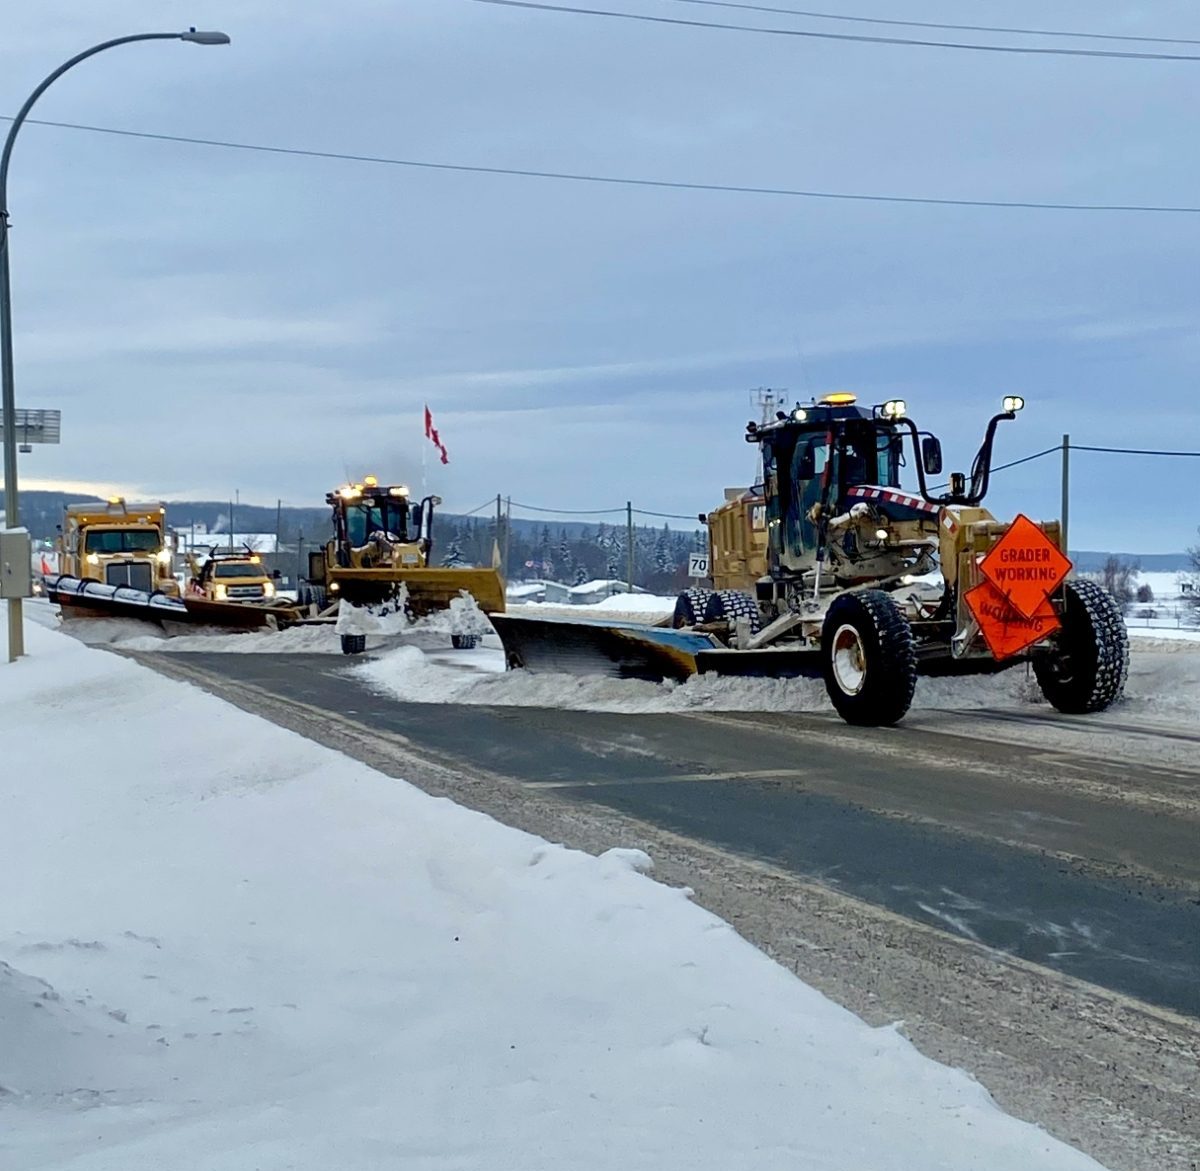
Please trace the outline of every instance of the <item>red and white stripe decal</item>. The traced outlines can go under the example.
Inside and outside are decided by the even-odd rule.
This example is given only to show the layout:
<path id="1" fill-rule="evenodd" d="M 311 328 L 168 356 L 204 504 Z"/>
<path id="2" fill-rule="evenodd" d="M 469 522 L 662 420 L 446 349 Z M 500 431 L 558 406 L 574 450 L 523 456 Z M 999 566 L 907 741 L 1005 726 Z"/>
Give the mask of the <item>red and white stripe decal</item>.
<path id="1" fill-rule="evenodd" d="M 933 515 L 938 514 L 940 506 L 932 504 L 917 496 L 887 488 L 875 486 L 860 485 L 851 487 L 848 491 L 848 496 L 896 504 Z"/>

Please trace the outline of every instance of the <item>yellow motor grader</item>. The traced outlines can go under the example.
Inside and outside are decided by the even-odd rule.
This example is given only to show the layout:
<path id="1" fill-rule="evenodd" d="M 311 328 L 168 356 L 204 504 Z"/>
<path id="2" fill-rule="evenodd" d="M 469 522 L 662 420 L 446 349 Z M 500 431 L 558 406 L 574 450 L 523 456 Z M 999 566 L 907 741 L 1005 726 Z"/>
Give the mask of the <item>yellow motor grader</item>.
<path id="1" fill-rule="evenodd" d="M 942 474 L 942 448 L 936 436 L 918 430 L 900 399 L 864 408 L 852 393 L 838 392 L 747 427 L 746 440 L 761 449 L 762 484 L 748 490 L 727 490 L 725 503 L 707 515 L 712 588 L 681 593 L 669 628 L 614 623 L 566 624 L 510 616 L 496 621 L 511 666 L 556 670 L 603 669 L 622 676 L 682 679 L 696 672 L 770 676 L 820 675 L 839 715 L 854 725 L 891 725 L 903 718 L 912 701 L 918 675 L 992 672 L 1028 660 L 1047 699 L 1063 713 L 1104 710 L 1122 694 L 1128 667 L 1128 636 L 1119 606 L 1096 582 L 1071 577 L 1058 521 L 1001 523 L 981 505 L 988 489 L 995 429 L 1025 406 L 1018 396 L 1005 397 L 1002 411 L 991 419 L 969 475 L 953 472 L 943 493 L 930 488 L 929 479 Z M 901 488 L 901 469 L 907 458 L 918 479 L 916 493 Z"/>
<path id="2" fill-rule="evenodd" d="M 431 495 L 414 505 L 407 485 L 381 485 L 375 476 L 366 476 L 362 482 L 347 484 L 327 494 L 326 501 L 332 507 L 333 536 L 324 546 L 309 553 L 307 579 L 301 582 L 297 601 L 327 617 L 337 617 L 343 654 L 363 653 L 367 636 L 362 627 L 394 616 L 413 620 L 442 610 L 451 612 L 451 645 L 466 650 L 478 645 L 486 624 L 483 613 L 503 612 L 505 605 L 504 585 L 497 567 L 436 567 L 431 564 L 433 515 L 440 498 Z"/>

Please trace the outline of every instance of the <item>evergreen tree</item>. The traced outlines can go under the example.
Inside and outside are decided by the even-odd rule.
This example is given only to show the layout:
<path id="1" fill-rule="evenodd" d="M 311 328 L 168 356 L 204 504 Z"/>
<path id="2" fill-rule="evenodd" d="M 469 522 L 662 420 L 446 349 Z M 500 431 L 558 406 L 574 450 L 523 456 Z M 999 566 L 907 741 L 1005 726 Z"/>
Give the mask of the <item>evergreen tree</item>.
<path id="1" fill-rule="evenodd" d="M 441 563 L 445 567 L 459 567 L 466 563 L 462 555 L 458 542 L 451 539 Z"/>

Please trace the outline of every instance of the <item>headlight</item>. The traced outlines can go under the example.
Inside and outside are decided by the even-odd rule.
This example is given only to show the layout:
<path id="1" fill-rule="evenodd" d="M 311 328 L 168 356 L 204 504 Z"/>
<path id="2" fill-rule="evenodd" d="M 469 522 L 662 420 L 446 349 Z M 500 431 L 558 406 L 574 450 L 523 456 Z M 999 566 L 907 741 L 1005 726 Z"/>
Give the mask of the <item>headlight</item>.
<path id="1" fill-rule="evenodd" d="M 166 565 L 170 563 L 172 555 L 170 549 L 162 549 L 157 554 L 157 559 L 161 564 Z"/>
<path id="2" fill-rule="evenodd" d="M 217 600 L 222 600 L 226 598 L 227 590 L 226 586 L 220 584 L 214 585 L 214 598 Z"/>
<path id="3" fill-rule="evenodd" d="M 888 538 L 888 530 L 881 528 L 876 530 L 875 536 L 877 541 L 882 542 L 886 542 Z"/>
<path id="4" fill-rule="evenodd" d="M 807 411 L 802 408 L 796 408 L 792 413 L 792 419 L 798 422 L 803 422 L 807 420 Z"/>
<path id="5" fill-rule="evenodd" d="M 264 582 L 263 589 L 263 597 L 273 597 L 275 593 L 275 588 L 272 582 Z"/>
<path id="6" fill-rule="evenodd" d="M 885 402 L 882 408 L 882 413 L 884 417 L 891 419 L 897 419 L 906 415 L 907 411 L 907 403 L 903 400 L 890 400 Z"/>
<path id="7" fill-rule="evenodd" d="M 337 592 L 340 588 L 340 584 L 337 582 L 332 582 L 329 586 L 330 592 Z"/>
<path id="8" fill-rule="evenodd" d="M 92 553 L 94 554 L 88 554 L 86 560 L 89 565 L 98 566 L 100 562 L 99 555 Z"/>
<path id="9" fill-rule="evenodd" d="M 1025 404 L 1023 397 L 1014 395 L 1012 396 L 1005 396 L 1003 400 L 1003 410 L 1007 413 L 1014 413 L 1023 409 Z"/>

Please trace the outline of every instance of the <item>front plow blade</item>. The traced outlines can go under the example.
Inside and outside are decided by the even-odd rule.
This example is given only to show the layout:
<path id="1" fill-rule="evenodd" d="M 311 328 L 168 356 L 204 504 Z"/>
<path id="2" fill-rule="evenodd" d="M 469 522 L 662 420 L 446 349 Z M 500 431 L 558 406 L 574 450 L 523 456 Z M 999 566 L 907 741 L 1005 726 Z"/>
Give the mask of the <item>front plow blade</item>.
<path id="1" fill-rule="evenodd" d="M 524 668 L 536 673 L 559 673 L 577 675 L 601 675 L 658 682 L 668 680 L 683 681 L 697 672 L 697 656 L 720 645 L 709 635 L 635 623 L 592 619 L 539 618 L 490 613 L 489 618 L 501 638 L 509 668 Z"/>

